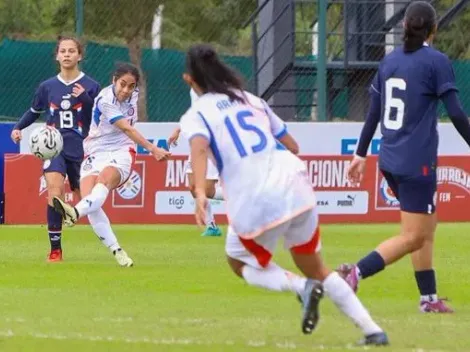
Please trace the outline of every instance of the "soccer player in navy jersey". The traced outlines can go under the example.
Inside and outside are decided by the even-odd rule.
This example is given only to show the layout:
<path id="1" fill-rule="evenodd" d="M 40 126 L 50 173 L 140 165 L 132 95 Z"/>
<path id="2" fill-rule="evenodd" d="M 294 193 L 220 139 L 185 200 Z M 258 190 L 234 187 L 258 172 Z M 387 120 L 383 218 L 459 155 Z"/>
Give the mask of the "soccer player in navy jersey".
<path id="1" fill-rule="evenodd" d="M 379 156 L 379 168 L 400 203 L 401 217 L 401 227 L 400 234 L 381 243 L 377 248 L 354 265 L 344 264 L 338 270 L 350 285 L 356 290 L 360 279 L 364 279 L 374 275 L 407 254 L 411 254 L 417 283 L 421 296 L 419 308 L 423 312 L 448 313 L 453 312 L 437 295 L 435 273 L 433 269 L 432 257 L 434 236 L 437 221 L 435 213 L 437 181 L 436 174 L 438 146 L 438 137 L 437 126 L 438 118 L 437 109 L 439 100 L 443 101 L 452 122 L 462 137 L 470 146 L 470 125 L 458 98 L 453 69 L 450 61 L 446 55 L 429 46 L 437 30 L 437 17 L 434 9 L 428 2 L 418 1 L 410 4 L 405 14 L 404 45 L 397 48 L 383 59 L 370 88 L 371 104 L 360 138 L 356 154 L 350 166 L 348 175 L 352 182 L 360 182 L 364 173 L 367 150 L 379 122 L 383 136 Z"/>
<path id="2" fill-rule="evenodd" d="M 54 159 L 45 161 L 43 167 L 48 193 L 47 219 L 49 236 L 51 248 L 48 261 L 53 262 L 62 261 L 62 249 L 61 242 L 62 220 L 61 214 L 55 211 L 52 205 L 53 196 L 64 198 L 64 182 L 67 174 L 72 191 L 79 197 L 80 166 L 83 159 L 83 139 L 88 135 L 94 99 L 100 91 L 100 85 L 81 71 L 78 66 L 83 57 L 83 47 L 77 39 L 72 37 L 59 37 L 56 48 L 56 59 L 60 66 L 60 74 L 41 83 L 37 89 L 30 109 L 25 113 L 14 127 L 10 137 L 17 143 L 21 138 L 21 131 L 37 120 L 42 113 L 46 113 L 46 124 L 55 127 L 61 132 L 64 142 L 63 151 Z"/>

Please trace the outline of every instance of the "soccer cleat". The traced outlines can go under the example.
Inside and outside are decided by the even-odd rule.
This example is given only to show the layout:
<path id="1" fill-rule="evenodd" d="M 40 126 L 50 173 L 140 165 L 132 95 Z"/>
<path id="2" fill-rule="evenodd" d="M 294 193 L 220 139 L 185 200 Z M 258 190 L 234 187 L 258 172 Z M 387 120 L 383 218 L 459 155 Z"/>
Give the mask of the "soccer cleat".
<path id="1" fill-rule="evenodd" d="M 56 250 L 51 250 L 51 251 L 48 257 L 47 261 L 50 262 L 59 262 L 63 260 L 62 257 L 62 250 L 60 249 L 54 249 Z"/>
<path id="2" fill-rule="evenodd" d="M 387 336 L 385 332 L 379 332 L 381 333 L 377 333 L 365 336 L 363 339 L 358 342 L 358 345 L 363 346 L 369 345 L 378 346 L 382 346 L 389 345 L 389 341 Z"/>
<path id="3" fill-rule="evenodd" d="M 445 298 L 441 298 L 434 302 L 426 301 L 421 301 L 420 304 L 419 310 L 423 313 L 452 313 L 455 311 L 451 308 L 449 307 L 444 303 L 449 299 Z"/>
<path id="4" fill-rule="evenodd" d="M 67 226 L 71 227 L 75 225 L 75 224 L 78 220 L 78 211 L 72 206 L 64 202 L 59 198 L 54 196 L 53 201 L 53 206 L 55 210 L 61 214 L 63 221 L 63 223 Z"/>
<path id="5" fill-rule="evenodd" d="M 356 293 L 358 289 L 359 280 L 358 279 L 357 266 L 355 265 L 347 264 L 343 264 L 336 270 L 340 276 L 344 279 L 353 290 Z"/>
<path id="6" fill-rule="evenodd" d="M 218 237 L 222 236 L 222 231 L 216 226 L 208 226 L 205 231 L 200 235 L 203 237 Z"/>
<path id="7" fill-rule="evenodd" d="M 302 332 L 305 334 L 311 334 L 315 328 L 318 322 L 319 318 L 319 313 L 318 309 L 319 303 L 323 295 L 324 290 L 321 282 L 311 279 L 307 279 L 305 286 L 304 292 L 298 296 L 300 299 L 303 307 L 302 326 Z"/>
<path id="8" fill-rule="evenodd" d="M 112 252 L 114 255 L 116 260 L 120 266 L 125 267 L 132 267 L 133 265 L 133 261 L 127 254 L 123 249 L 120 248 Z"/>

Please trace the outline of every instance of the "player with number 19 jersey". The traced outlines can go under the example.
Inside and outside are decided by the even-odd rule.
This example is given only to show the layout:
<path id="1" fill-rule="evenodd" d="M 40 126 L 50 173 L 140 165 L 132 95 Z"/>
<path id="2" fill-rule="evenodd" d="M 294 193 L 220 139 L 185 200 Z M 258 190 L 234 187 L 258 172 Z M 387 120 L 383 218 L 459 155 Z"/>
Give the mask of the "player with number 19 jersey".
<path id="1" fill-rule="evenodd" d="M 58 172 L 64 175 L 68 175 L 70 184 L 72 189 L 79 189 L 79 176 L 80 166 L 83 159 L 83 140 L 88 135 L 91 119 L 93 103 L 94 99 L 100 91 L 100 85 L 88 76 L 81 72 L 77 78 L 69 82 L 65 81 L 58 75 L 47 80 L 41 83 L 36 92 L 30 110 L 39 117 L 39 114 L 46 113 L 46 124 L 54 127 L 58 129 L 62 135 L 64 140 L 63 149 L 60 155 L 50 161 L 45 161 L 44 168 L 44 172 Z M 71 94 L 76 84 L 80 85 L 86 90 L 76 97 Z"/>
<path id="2" fill-rule="evenodd" d="M 199 135 L 206 137 L 210 143 L 211 157 L 218 169 L 227 204 L 227 212 L 230 224 L 237 235 L 244 238 L 253 238 L 313 208 L 316 204 L 315 197 L 308 179 L 305 164 L 277 141 L 287 133 L 286 125 L 263 100 L 247 92 L 243 92 L 244 103 L 230 100 L 223 94 L 206 93 L 197 99 L 180 121 L 181 131 L 188 140 Z"/>

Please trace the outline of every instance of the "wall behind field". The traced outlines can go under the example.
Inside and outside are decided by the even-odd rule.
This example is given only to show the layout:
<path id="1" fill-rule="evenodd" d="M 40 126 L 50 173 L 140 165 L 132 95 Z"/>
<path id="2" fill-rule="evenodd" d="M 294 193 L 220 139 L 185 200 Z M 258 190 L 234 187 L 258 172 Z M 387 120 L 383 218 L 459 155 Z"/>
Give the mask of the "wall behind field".
<path id="1" fill-rule="evenodd" d="M 54 60 L 54 53 L 55 43 L 49 42 L 38 42 L 18 41 L 5 39 L 0 44 L 0 119 L 14 120 L 21 116 L 29 107 L 35 90 L 41 81 L 57 74 L 57 66 Z M 183 52 L 167 49 L 143 49 L 142 65 L 146 75 L 148 91 L 147 108 L 150 121 L 177 121 L 189 106 L 190 102 L 188 90 L 181 77 L 184 70 L 185 56 Z M 123 47 L 97 44 L 92 42 L 87 44 L 85 59 L 82 64 L 82 70 L 95 79 L 103 86 L 110 84 L 114 64 L 118 61 L 129 61 L 128 49 Z M 454 66 L 464 108 L 470 117 L 470 94 L 464 94 L 470 91 L 470 61 L 454 61 Z M 235 68 L 248 80 L 252 75 L 252 62 L 251 57 L 236 56 L 225 56 L 224 60 Z M 333 101 L 333 108 L 334 116 L 338 118 L 347 118 L 347 94 L 342 93 Z M 297 78 L 296 85 L 301 88 L 315 86 L 315 75 Z M 300 93 L 297 99 L 297 104 L 312 105 L 312 94 Z M 296 121 L 306 121 L 311 114 L 309 109 L 303 109 L 302 116 L 296 116 Z M 445 116 L 444 109 L 440 109 L 441 116 Z"/>

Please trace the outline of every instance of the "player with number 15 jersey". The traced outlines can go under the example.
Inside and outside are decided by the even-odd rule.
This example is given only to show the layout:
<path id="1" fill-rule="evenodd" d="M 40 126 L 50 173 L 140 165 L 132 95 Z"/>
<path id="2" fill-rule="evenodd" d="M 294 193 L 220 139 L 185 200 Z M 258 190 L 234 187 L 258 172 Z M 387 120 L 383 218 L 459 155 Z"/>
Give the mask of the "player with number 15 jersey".
<path id="1" fill-rule="evenodd" d="M 180 120 L 181 131 L 190 144 L 192 168 L 195 187 L 196 219 L 201 226 L 206 220 L 207 197 L 206 186 L 208 156 L 214 161 L 224 190 L 229 227 L 226 238 L 226 251 L 228 262 L 233 272 L 244 279 L 248 284 L 276 291 L 294 291 L 300 299 L 303 309 L 301 326 L 303 334 L 311 334 L 317 323 L 319 302 L 325 292 L 348 317 L 363 330 L 365 337 L 362 343 L 372 345 L 388 345 L 388 338 L 381 328 L 374 322 L 346 282 L 324 265 L 319 253 L 321 248 L 318 215 L 315 197 L 305 164 L 297 157 L 298 145 L 288 131 L 285 123 L 268 105 L 264 100 L 243 90 L 243 83 L 237 74 L 220 60 L 219 56 L 211 46 L 206 44 L 196 44 L 188 50 L 183 78 L 199 97 Z M 307 276 L 302 277 L 286 271 L 272 261 L 277 242 L 282 239 L 298 268 Z"/>

